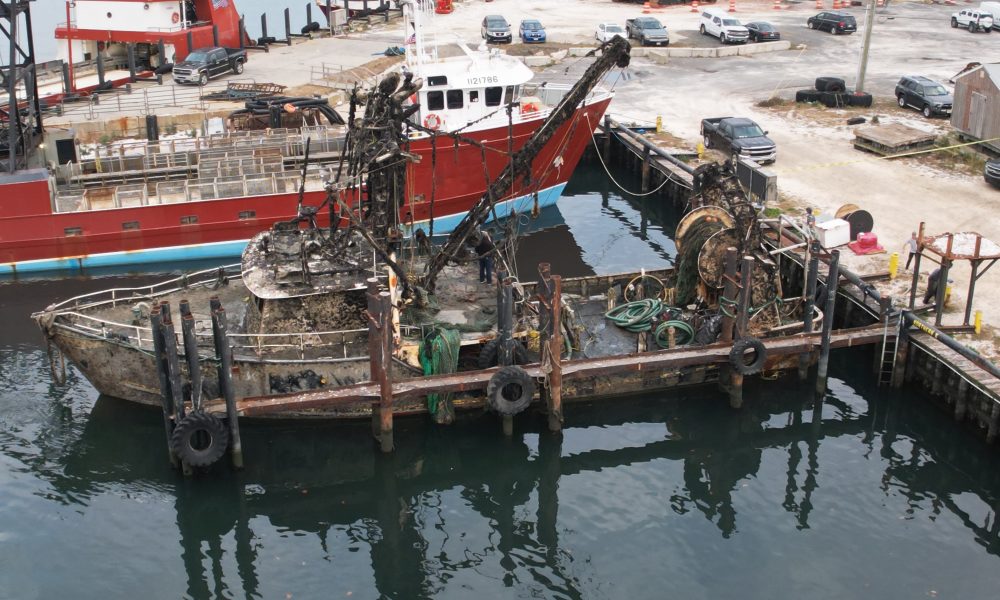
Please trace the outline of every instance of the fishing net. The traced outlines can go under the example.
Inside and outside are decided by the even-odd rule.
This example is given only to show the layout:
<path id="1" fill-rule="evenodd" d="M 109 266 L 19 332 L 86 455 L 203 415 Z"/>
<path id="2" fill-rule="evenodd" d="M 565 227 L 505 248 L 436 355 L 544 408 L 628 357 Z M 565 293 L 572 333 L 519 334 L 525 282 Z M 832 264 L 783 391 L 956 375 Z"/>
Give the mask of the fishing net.
<path id="1" fill-rule="evenodd" d="M 424 338 L 419 355 L 420 363 L 423 369 L 424 375 L 433 375 L 457 372 L 460 346 L 460 334 L 458 330 L 435 327 Z M 440 423 L 451 423 L 454 418 L 454 410 L 451 401 L 453 394 L 427 394 L 428 409 L 433 418 Z"/>
<path id="2" fill-rule="evenodd" d="M 697 289 L 700 276 L 698 260 L 702 248 L 708 238 L 725 227 L 720 222 L 706 219 L 697 222 L 690 226 L 685 233 L 678 259 L 675 304 L 680 307 L 689 304 L 697 298 Z"/>

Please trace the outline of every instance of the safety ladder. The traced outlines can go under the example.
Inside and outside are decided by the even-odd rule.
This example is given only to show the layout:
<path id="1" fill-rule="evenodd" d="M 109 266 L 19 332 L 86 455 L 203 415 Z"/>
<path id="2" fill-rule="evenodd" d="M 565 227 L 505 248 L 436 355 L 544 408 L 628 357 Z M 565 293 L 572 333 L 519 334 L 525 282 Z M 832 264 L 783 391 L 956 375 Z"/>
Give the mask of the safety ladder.
<path id="1" fill-rule="evenodd" d="M 890 337 L 890 323 L 891 319 L 886 317 L 884 325 L 881 352 L 881 356 L 878 380 L 879 386 L 891 384 L 893 372 L 895 368 L 897 349 L 899 334 L 899 325 L 903 322 L 900 317 L 895 324 L 895 334 Z"/>

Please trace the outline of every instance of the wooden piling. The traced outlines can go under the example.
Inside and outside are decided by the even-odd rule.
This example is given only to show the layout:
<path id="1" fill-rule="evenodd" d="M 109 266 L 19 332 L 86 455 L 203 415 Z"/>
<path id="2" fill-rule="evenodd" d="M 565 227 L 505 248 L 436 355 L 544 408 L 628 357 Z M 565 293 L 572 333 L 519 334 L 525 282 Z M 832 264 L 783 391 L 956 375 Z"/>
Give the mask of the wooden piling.
<path id="1" fill-rule="evenodd" d="M 902 323 L 897 333 L 896 348 L 896 352 L 890 384 L 893 388 L 897 389 L 901 388 L 905 380 L 910 351 L 910 341 L 907 327 Z"/>
<path id="2" fill-rule="evenodd" d="M 641 169 L 641 192 L 645 193 L 649 191 L 651 163 L 651 152 L 649 146 L 643 146 L 643 153 Z"/>
<path id="3" fill-rule="evenodd" d="M 964 420 L 966 412 L 969 383 L 964 377 L 959 377 L 957 392 L 955 397 L 954 418 L 955 420 L 960 422 Z"/>
<path id="4" fill-rule="evenodd" d="M 513 281 L 505 271 L 497 273 L 498 281 L 497 295 L 498 333 L 498 340 L 497 349 L 499 366 L 508 366 L 514 364 L 512 329 L 513 325 L 513 290 L 512 285 Z M 502 430 L 505 436 L 513 436 L 513 415 L 502 415 Z"/>
<path id="5" fill-rule="evenodd" d="M 159 381 L 161 402 L 167 446 L 168 455 L 171 465 L 175 467 L 179 467 L 179 460 L 172 448 L 171 441 L 173 429 L 173 406 L 165 355 L 161 322 L 161 313 L 159 305 L 154 305 L 150 313 L 150 320 L 154 352 L 154 360 Z"/>
<path id="6" fill-rule="evenodd" d="M 735 308 L 738 304 L 737 298 L 738 290 L 737 274 L 738 252 L 735 247 L 727 247 L 725 255 L 725 268 L 723 294 L 720 300 L 720 311 L 723 316 L 720 337 L 719 341 L 728 343 L 733 341 L 733 329 L 736 315 Z"/>
<path id="7" fill-rule="evenodd" d="M 183 348 L 190 380 L 190 399 L 193 410 L 199 410 L 201 406 L 202 377 L 198 352 L 197 341 L 195 333 L 195 324 L 188 300 L 182 299 L 179 306 L 181 315 Z"/>
<path id="8" fill-rule="evenodd" d="M 993 402 L 992 405 L 990 420 L 987 432 L 986 439 L 987 444 L 993 444 L 1000 433 L 1000 403 Z"/>
<path id="9" fill-rule="evenodd" d="M 228 338 L 226 313 L 217 297 L 212 297 L 210 301 L 213 337 L 215 352 L 218 363 L 218 378 L 220 392 L 225 400 L 228 424 L 230 435 L 230 454 L 233 467 L 241 470 L 244 466 L 241 440 L 232 374 L 233 364 L 232 351 Z"/>
<path id="10" fill-rule="evenodd" d="M 387 453 L 393 451 L 393 404 L 391 374 L 391 330 L 389 326 L 390 296 L 388 292 L 379 291 L 378 278 L 368 278 L 367 283 L 367 298 L 368 306 L 370 366 L 371 380 L 379 385 L 380 399 L 377 405 L 377 410 L 373 410 L 373 416 L 378 416 L 377 430 L 381 451 Z"/>
<path id="11" fill-rule="evenodd" d="M 611 149 L 612 135 L 611 116 L 606 114 L 604 117 L 604 127 L 603 127 L 605 135 L 603 151 L 603 159 L 606 164 L 610 164 L 611 158 Z"/>
<path id="12" fill-rule="evenodd" d="M 816 388 L 818 394 L 822 396 L 826 392 L 830 346 L 830 337 L 832 329 L 839 283 L 839 260 L 840 254 L 839 250 L 832 250 L 826 286 L 827 295 L 823 318 L 820 355 L 818 365 Z"/>
<path id="13" fill-rule="evenodd" d="M 562 379 L 561 354 L 563 343 L 561 328 L 561 276 L 555 274 L 551 279 L 552 283 L 551 306 L 551 331 L 549 342 L 550 365 L 551 369 L 548 375 L 548 422 L 549 430 L 555 432 L 561 431 L 563 420 L 561 390 Z"/>
<path id="14" fill-rule="evenodd" d="M 176 420 L 184 419 L 185 411 L 179 359 L 174 326 L 171 319 L 170 306 L 168 302 L 162 302 L 160 306 L 161 310 L 161 327 L 167 370 L 167 374 L 170 385 L 171 398 Z"/>
<path id="15" fill-rule="evenodd" d="M 807 334 L 813 332 L 813 323 L 819 259 L 819 246 L 817 242 L 812 242 L 811 255 L 808 266 L 803 304 L 803 332 Z M 801 382 L 807 380 L 811 354 L 811 350 L 803 353 L 799 356 L 798 375 Z"/>

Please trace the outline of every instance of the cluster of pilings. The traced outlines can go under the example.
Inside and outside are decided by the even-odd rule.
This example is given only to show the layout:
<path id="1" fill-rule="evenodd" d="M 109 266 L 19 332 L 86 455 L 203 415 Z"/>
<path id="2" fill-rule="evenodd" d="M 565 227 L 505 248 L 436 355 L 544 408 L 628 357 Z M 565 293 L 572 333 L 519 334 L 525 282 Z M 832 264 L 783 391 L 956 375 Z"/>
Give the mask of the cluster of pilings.
<path id="1" fill-rule="evenodd" d="M 159 381 L 161 401 L 168 453 L 172 465 L 182 468 L 186 475 L 192 474 L 193 467 L 208 465 L 196 464 L 186 458 L 188 449 L 178 444 L 187 443 L 187 439 L 179 441 L 175 431 L 188 417 L 212 420 L 218 418 L 206 414 L 203 407 L 202 369 L 196 340 L 194 318 L 187 300 L 182 300 L 180 304 L 182 353 L 178 350 L 176 333 L 168 301 L 155 304 L 150 311 L 155 366 Z M 227 443 L 233 466 L 240 469 L 244 464 L 232 376 L 233 358 L 227 335 L 226 311 L 217 297 L 212 297 L 210 301 L 215 358 L 217 364 L 218 389 L 226 404 L 227 432 L 222 430 L 222 435 L 212 435 L 220 430 L 209 427 L 195 433 L 199 447 L 190 449 L 216 451 L 217 445 Z M 185 386 L 180 360 L 182 354 L 187 367 L 188 381 Z M 216 459 L 220 458 L 225 449 L 218 449 Z"/>

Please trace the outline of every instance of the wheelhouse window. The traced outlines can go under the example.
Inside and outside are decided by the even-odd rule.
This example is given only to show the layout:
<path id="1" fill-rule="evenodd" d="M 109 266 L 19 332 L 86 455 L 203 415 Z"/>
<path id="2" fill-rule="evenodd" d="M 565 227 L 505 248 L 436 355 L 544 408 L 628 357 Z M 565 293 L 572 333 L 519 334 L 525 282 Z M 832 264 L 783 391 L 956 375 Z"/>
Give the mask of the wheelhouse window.
<path id="1" fill-rule="evenodd" d="M 508 86 L 505 88 L 504 103 L 506 105 L 510 104 L 513 100 L 514 96 L 514 86 Z"/>
<path id="2" fill-rule="evenodd" d="M 183 225 L 196 224 L 198 223 L 198 218 L 195 214 L 190 216 L 182 216 L 179 222 Z"/>
<path id="3" fill-rule="evenodd" d="M 122 223 L 122 231 L 132 231 L 140 229 L 140 225 L 139 221 L 130 221 Z"/>
<path id="4" fill-rule="evenodd" d="M 446 94 L 447 104 L 447 109 L 459 109 L 463 108 L 463 90 L 448 90 Z"/>
<path id="5" fill-rule="evenodd" d="M 477 103 L 479 100 L 479 92 L 478 90 L 474 90 L 469 92 L 469 103 Z"/>
<path id="6" fill-rule="evenodd" d="M 486 106 L 498 106 L 501 104 L 503 93 L 503 88 L 498 86 L 496 87 L 488 87 L 485 91 L 485 102 Z"/>
<path id="7" fill-rule="evenodd" d="M 67 237 L 74 237 L 82 235 L 82 227 L 70 227 L 64 229 L 64 235 Z"/>
<path id="8" fill-rule="evenodd" d="M 444 107 L 444 93 L 440 91 L 427 92 L 427 110 L 442 110 Z"/>
<path id="9" fill-rule="evenodd" d="M 447 85 L 448 81 L 447 76 L 428 76 L 427 83 L 429 87 Z"/>
<path id="10" fill-rule="evenodd" d="M 240 211 L 237 217 L 241 220 L 246 220 L 255 219 L 256 215 L 255 211 L 251 210 L 245 211 Z"/>

